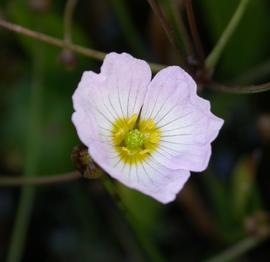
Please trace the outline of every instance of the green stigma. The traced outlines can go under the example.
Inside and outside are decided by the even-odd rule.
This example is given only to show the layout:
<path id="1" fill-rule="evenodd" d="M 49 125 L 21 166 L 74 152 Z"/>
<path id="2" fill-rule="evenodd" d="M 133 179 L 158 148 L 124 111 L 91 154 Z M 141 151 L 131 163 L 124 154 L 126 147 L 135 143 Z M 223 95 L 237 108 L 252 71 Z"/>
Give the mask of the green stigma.
<path id="1" fill-rule="evenodd" d="M 130 131 L 126 134 L 124 141 L 127 148 L 127 149 L 132 150 L 134 150 L 141 149 L 144 143 L 144 134 L 137 129 L 134 129 Z"/>

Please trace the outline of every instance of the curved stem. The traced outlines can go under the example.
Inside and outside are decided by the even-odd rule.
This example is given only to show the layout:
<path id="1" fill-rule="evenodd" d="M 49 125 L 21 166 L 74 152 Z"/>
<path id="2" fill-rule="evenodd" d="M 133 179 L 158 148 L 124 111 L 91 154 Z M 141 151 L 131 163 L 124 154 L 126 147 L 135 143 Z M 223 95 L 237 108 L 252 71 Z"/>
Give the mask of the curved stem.
<path id="1" fill-rule="evenodd" d="M 42 33 L 34 31 L 24 27 L 6 21 L 2 19 L 0 19 L 0 27 L 2 27 L 10 31 L 12 31 L 32 38 L 61 48 L 65 48 L 65 47 L 77 53 L 91 58 L 99 61 L 103 61 L 103 60 L 106 55 L 106 53 L 92 49 L 87 48 L 74 44 L 70 43 L 66 43 L 62 40 Z M 153 72 L 157 72 L 162 69 L 166 66 L 154 63 L 150 63 L 151 68 Z"/>
<path id="2" fill-rule="evenodd" d="M 59 175 L 35 177 L 30 177 L 18 176 L 14 177 L 6 176 L 0 176 L 0 186 L 13 186 L 34 185 L 48 185 L 72 181 L 80 179 L 82 177 L 80 173 L 75 171 Z"/>
<path id="3" fill-rule="evenodd" d="M 241 0 L 235 12 L 226 28 L 218 41 L 216 45 L 208 56 L 206 60 L 206 62 L 207 68 L 211 71 L 213 71 L 226 45 L 232 36 L 242 18 L 248 4 L 249 0 Z"/>

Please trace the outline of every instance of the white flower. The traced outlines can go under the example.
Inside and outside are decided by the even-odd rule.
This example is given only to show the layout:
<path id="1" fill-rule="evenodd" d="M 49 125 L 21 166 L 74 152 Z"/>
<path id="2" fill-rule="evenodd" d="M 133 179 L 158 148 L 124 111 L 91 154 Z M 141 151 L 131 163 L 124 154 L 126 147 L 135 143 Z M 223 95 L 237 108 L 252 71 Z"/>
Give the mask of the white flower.
<path id="1" fill-rule="evenodd" d="M 84 72 L 80 83 L 73 96 L 74 113 L 72 119 L 81 140 L 89 149 L 89 153 L 94 160 L 98 164 L 111 176 L 127 186 L 138 190 L 154 198 L 163 203 L 167 203 L 175 199 L 176 194 L 180 191 L 190 175 L 190 171 L 202 171 L 207 167 L 211 153 L 211 143 L 216 137 L 223 123 L 222 119 L 218 118 L 211 113 L 209 102 L 197 96 L 196 91 L 196 84 L 188 74 L 178 66 L 171 66 L 162 70 L 151 80 L 151 71 L 149 66 L 145 61 L 137 59 L 126 53 L 119 54 L 110 52 L 105 58 L 99 75 L 91 71 Z"/>

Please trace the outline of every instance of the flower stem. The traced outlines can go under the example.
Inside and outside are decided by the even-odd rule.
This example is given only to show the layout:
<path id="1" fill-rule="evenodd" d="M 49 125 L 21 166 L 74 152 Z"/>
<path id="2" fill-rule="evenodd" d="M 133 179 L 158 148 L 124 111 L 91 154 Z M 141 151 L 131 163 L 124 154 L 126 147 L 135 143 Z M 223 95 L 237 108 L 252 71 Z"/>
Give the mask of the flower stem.
<path id="1" fill-rule="evenodd" d="M 164 260 L 162 256 L 161 256 L 156 248 L 153 244 L 144 234 L 138 227 L 136 222 L 126 206 L 125 205 L 121 199 L 121 197 L 118 192 L 114 182 L 110 180 L 110 179 L 105 173 L 102 177 L 102 179 L 103 183 L 106 189 L 112 198 L 116 203 L 119 209 L 125 217 L 131 228 L 136 238 L 139 245 L 142 249 L 148 258 L 147 261 L 159 262 L 163 262 Z"/>
<path id="2" fill-rule="evenodd" d="M 247 238 L 228 249 L 224 251 L 220 254 L 206 261 L 207 262 L 226 262 L 233 261 L 241 256 L 261 243 L 262 241 L 266 239 L 265 235 L 264 237 L 251 237 Z"/>
<path id="3" fill-rule="evenodd" d="M 208 69 L 211 71 L 213 71 L 226 45 L 232 36 L 242 18 L 248 4 L 249 0 L 241 0 L 235 12 L 226 28 L 218 41 L 216 45 L 208 56 L 206 60 L 206 64 Z"/>
<path id="4" fill-rule="evenodd" d="M 43 87 L 41 82 L 42 68 L 42 53 L 39 48 L 35 47 L 36 50 L 34 58 L 33 69 L 32 92 L 30 103 L 30 118 L 28 135 L 27 139 L 26 158 L 24 173 L 24 176 L 29 178 L 35 176 L 37 170 L 37 166 L 39 146 L 40 121 L 40 117 L 42 94 Z M 18 208 L 12 233 L 11 238 L 10 246 L 8 251 L 7 262 L 20 262 L 22 257 L 25 241 L 26 234 L 28 229 L 29 220 L 31 213 L 32 206 L 34 201 L 35 188 L 32 186 L 25 186 L 22 188 L 21 195 L 19 201 Z"/>

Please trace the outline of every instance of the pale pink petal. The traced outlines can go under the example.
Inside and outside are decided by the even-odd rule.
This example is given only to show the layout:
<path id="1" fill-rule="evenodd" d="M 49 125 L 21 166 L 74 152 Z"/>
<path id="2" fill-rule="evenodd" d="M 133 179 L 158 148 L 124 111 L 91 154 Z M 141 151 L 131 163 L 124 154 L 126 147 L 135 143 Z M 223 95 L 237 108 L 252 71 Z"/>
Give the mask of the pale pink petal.
<path id="1" fill-rule="evenodd" d="M 96 88 L 101 87 L 104 81 L 101 76 L 90 71 L 88 72 L 84 72 L 81 80 L 79 84 L 72 97 L 73 101 L 73 106 L 75 110 L 72 116 L 72 120 L 77 130 L 80 139 L 86 146 L 92 139 L 97 140 L 99 132 L 95 117 L 95 103 L 93 100 L 94 96 L 93 95 L 93 89 Z"/>
<path id="2" fill-rule="evenodd" d="M 191 95 L 196 93 L 196 86 L 194 82 L 186 72 L 179 67 L 175 66 L 170 66 L 160 71 L 160 72 L 154 77 L 149 86 L 147 94 L 144 103 L 142 111 L 142 118 L 153 118 L 164 115 L 169 110 L 174 109 L 173 105 L 179 105 L 183 106 L 187 102 Z"/>
<path id="3" fill-rule="evenodd" d="M 161 139 L 160 146 L 154 154 L 158 161 L 173 169 L 184 169 L 192 171 L 202 171 L 207 167 L 211 154 L 211 148 L 210 144 L 216 137 L 220 129 L 223 124 L 223 120 L 219 119 L 210 112 L 210 106 L 209 102 L 197 96 L 195 87 L 195 83 L 183 70 L 175 66 L 163 70 L 158 73 L 151 83 L 149 87 L 143 109 L 143 116 L 146 118 L 153 118 L 157 126 L 161 131 Z"/>
<path id="4" fill-rule="evenodd" d="M 110 98 L 109 104 L 113 104 L 114 109 L 111 108 L 116 114 L 123 117 L 124 116 L 128 117 L 135 113 L 138 113 L 143 103 L 148 86 L 151 80 L 151 70 L 149 66 L 144 60 L 136 59 L 130 55 L 125 53 L 119 54 L 115 53 L 111 53 L 107 55 L 101 68 L 101 74 L 106 76 L 106 92 L 104 95 L 106 101 L 106 96 Z"/>

